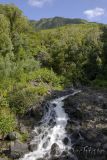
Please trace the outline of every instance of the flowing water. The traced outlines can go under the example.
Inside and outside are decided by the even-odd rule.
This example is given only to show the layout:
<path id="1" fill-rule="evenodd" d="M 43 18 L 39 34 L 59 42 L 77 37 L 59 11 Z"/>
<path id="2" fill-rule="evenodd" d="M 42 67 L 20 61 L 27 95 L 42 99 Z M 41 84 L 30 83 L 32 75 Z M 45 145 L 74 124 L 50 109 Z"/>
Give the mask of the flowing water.
<path id="1" fill-rule="evenodd" d="M 45 107 L 44 115 L 40 124 L 40 126 L 39 126 L 34 129 L 35 135 L 35 136 L 31 143 L 32 145 L 36 145 L 35 150 L 25 155 L 21 160 L 37 160 L 41 158 L 46 159 L 46 160 L 51 158 L 53 154 L 57 157 L 61 157 L 60 156 L 65 150 L 69 155 L 69 150 L 70 150 L 72 145 L 71 144 L 69 137 L 66 132 L 66 128 L 67 122 L 69 118 L 67 114 L 65 112 L 63 108 L 64 103 L 63 100 L 69 96 L 71 96 L 69 95 L 54 100 L 48 103 Z M 71 94 L 72 96 L 76 94 L 81 91 L 75 91 L 73 92 L 75 93 Z M 68 140 L 67 144 L 64 144 L 64 140 L 65 138 Z M 54 148 L 55 146 L 57 149 L 57 153 Z"/>

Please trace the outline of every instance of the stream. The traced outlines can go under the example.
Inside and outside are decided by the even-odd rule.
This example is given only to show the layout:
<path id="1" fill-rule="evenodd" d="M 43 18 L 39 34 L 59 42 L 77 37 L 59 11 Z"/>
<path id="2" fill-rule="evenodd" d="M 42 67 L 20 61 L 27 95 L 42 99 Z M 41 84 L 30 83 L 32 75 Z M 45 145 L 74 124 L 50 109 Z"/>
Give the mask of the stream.
<path id="1" fill-rule="evenodd" d="M 70 150 L 72 147 L 72 145 L 69 136 L 66 132 L 66 126 L 69 119 L 68 115 L 65 112 L 63 108 L 64 103 L 63 100 L 72 95 L 73 96 L 81 91 L 74 91 L 72 94 L 53 100 L 46 104 L 44 112 L 44 115 L 41 121 L 39 126 L 34 129 L 35 136 L 33 140 L 32 140 L 30 144 L 35 146 L 35 150 L 25 155 L 24 156 L 21 160 L 42 160 L 49 160 L 53 157 L 60 157 L 65 151 L 70 157 Z"/>

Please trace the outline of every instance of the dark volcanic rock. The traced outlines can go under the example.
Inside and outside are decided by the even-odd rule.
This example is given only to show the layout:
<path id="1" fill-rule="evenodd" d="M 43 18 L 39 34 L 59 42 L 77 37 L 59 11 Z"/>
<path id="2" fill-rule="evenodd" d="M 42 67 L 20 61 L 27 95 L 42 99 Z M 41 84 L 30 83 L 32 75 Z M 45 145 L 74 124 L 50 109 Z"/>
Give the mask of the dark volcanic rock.
<path id="1" fill-rule="evenodd" d="M 103 149 L 106 151 L 107 151 L 107 143 L 103 145 Z"/>
<path id="2" fill-rule="evenodd" d="M 69 140 L 66 136 L 63 140 L 63 142 L 66 146 L 69 142 Z"/>
<path id="3" fill-rule="evenodd" d="M 97 130 L 93 129 L 91 129 L 84 131 L 84 134 L 82 131 L 81 134 L 87 141 L 94 142 L 98 141 L 97 137 L 98 138 L 99 137 L 98 134 Z"/>
<path id="4" fill-rule="evenodd" d="M 100 157 L 100 160 L 106 160 L 105 153 L 107 150 L 107 91 L 105 90 L 97 90 L 86 88 L 84 88 L 81 92 L 73 96 L 70 96 L 64 100 L 64 108 L 70 119 L 68 122 L 66 129 L 69 135 L 70 133 L 71 135 L 71 141 L 74 145 L 74 153 L 78 156 L 78 160 L 83 160 L 84 158 L 87 160 L 86 155 L 91 159 L 94 158 L 94 160 L 98 160 L 99 158 L 97 157 Z M 87 150 L 86 148 L 87 146 Z"/>
<path id="5" fill-rule="evenodd" d="M 27 113 L 27 115 L 30 115 L 28 116 L 36 119 L 36 121 L 40 121 L 43 115 L 43 111 L 41 107 L 35 107 L 35 106 L 31 108 Z"/>

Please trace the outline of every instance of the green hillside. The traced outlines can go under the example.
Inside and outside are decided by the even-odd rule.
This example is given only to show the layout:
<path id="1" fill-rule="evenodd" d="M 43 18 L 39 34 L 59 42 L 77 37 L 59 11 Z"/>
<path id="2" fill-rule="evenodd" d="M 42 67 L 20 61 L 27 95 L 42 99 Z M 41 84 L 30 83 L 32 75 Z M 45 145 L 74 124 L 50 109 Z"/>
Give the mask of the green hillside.
<path id="1" fill-rule="evenodd" d="M 70 24 L 87 24 L 88 22 L 88 21 L 81 19 L 76 18 L 74 19 L 59 17 L 56 17 L 52 18 L 45 18 L 41 19 L 38 21 L 30 20 L 32 21 L 30 21 L 33 26 L 37 29 L 47 29 L 54 28 L 67 25 Z"/>

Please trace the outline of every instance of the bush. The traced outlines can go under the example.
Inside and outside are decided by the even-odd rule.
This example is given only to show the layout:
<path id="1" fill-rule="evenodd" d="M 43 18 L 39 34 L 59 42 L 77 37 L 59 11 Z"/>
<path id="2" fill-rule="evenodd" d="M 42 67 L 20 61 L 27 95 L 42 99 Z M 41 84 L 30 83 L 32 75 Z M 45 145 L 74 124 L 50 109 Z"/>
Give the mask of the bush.
<path id="1" fill-rule="evenodd" d="M 107 80 L 101 79 L 96 79 L 92 82 L 92 86 L 97 87 L 105 88 L 106 87 L 107 89 Z"/>
<path id="2" fill-rule="evenodd" d="M 32 79 L 36 81 L 37 82 L 42 82 L 50 85 L 51 86 L 56 87 L 60 86 L 61 82 L 61 77 L 59 77 L 51 70 L 45 68 L 41 68 L 43 69 L 40 69 L 33 73 L 30 78 L 32 81 Z"/>
<path id="3" fill-rule="evenodd" d="M 0 134 L 3 136 L 8 133 L 14 131 L 16 126 L 16 121 L 14 115 L 11 113 L 9 108 L 0 108 Z"/>
<path id="4" fill-rule="evenodd" d="M 49 89 L 49 86 L 47 86 L 44 84 L 38 84 L 40 85 L 34 88 L 36 89 L 34 89 L 36 93 L 40 96 L 42 96 L 46 95 Z"/>
<path id="5" fill-rule="evenodd" d="M 29 88 L 17 89 L 12 91 L 14 92 L 11 92 L 8 96 L 9 105 L 12 109 L 12 110 L 18 114 L 24 114 L 29 107 L 39 100 L 37 95 L 33 88 L 27 87 Z"/>
<path id="6" fill-rule="evenodd" d="M 2 97 L 0 97 L 0 109 L 4 108 L 8 108 L 9 106 L 9 105 L 6 98 Z"/>

